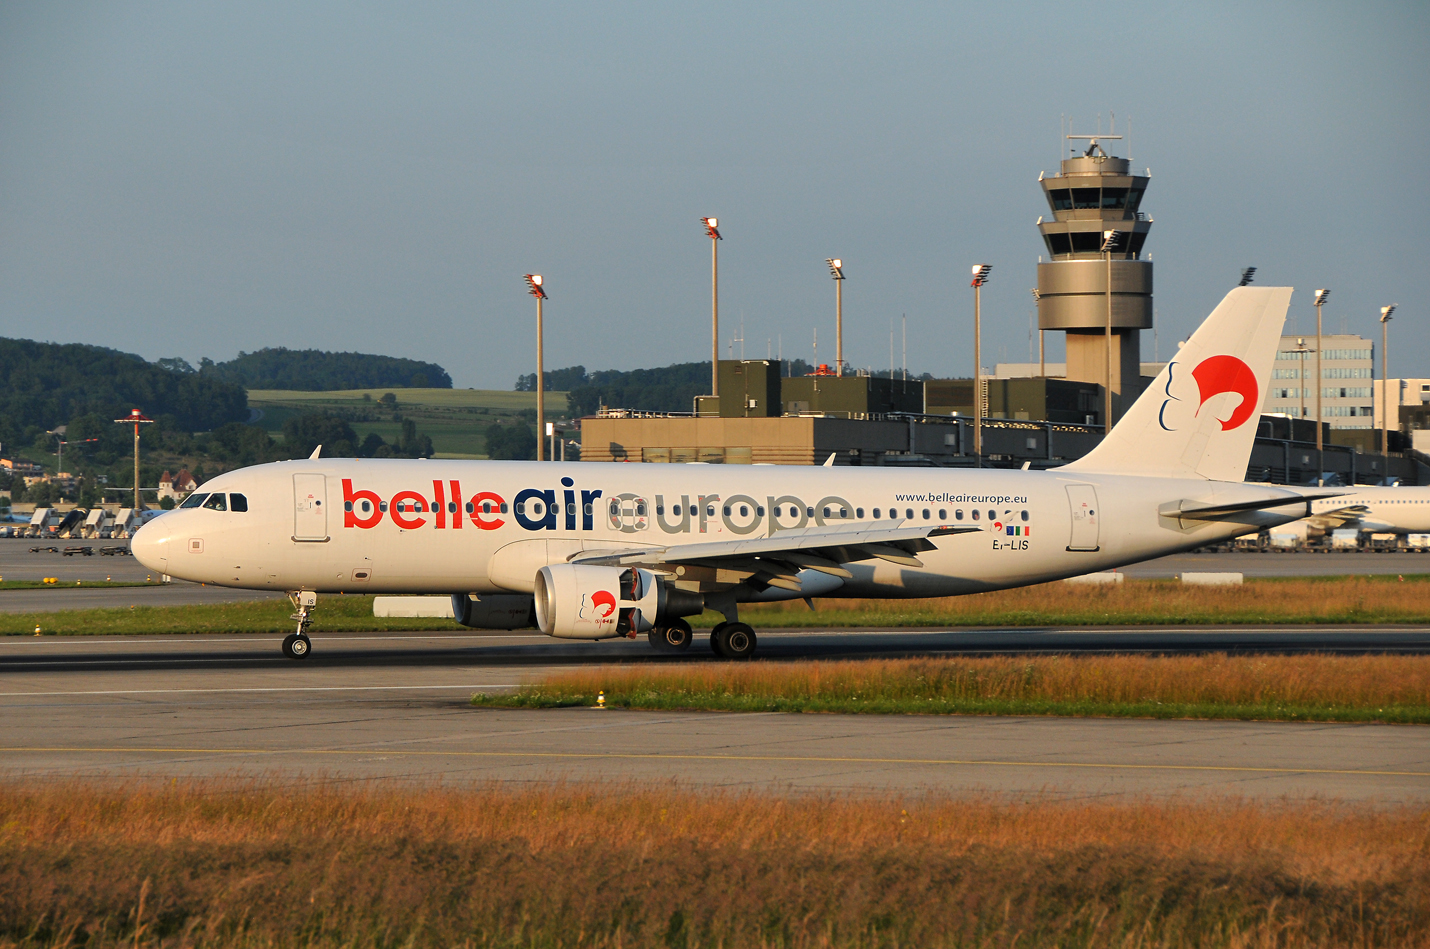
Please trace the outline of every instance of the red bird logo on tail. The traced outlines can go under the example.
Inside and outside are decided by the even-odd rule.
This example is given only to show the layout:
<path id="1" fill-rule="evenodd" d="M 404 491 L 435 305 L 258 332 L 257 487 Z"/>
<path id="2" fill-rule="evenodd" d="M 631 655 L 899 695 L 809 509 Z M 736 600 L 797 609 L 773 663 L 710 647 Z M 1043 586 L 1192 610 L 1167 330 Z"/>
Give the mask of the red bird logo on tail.
<path id="1" fill-rule="evenodd" d="M 1229 418 L 1221 420 L 1222 430 L 1226 431 L 1239 427 L 1249 419 L 1258 405 L 1259 386 L 1255 375 L 1245 362 L 1235 357 L 1227 355 L 1215 355 L 1204 360 L 1193 369 L 1192 374 L 1199 387 L 1200 399 L 1198 410 L 1209 400 L 1216 395 L 1224 393 L 1234 393 L 1241 396 L 1241 401 Z"/>

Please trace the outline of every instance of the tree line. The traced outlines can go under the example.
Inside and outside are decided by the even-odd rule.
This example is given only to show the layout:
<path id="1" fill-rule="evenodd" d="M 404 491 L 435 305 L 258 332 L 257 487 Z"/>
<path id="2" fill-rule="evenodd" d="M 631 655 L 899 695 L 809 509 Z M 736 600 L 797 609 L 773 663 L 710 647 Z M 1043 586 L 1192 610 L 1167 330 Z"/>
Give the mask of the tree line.
<path id="1" fill-rule="evenodd" d="M 244 386 L 249 389 L 277 389 L 311 391 L 324 391 L 392 387 L 452 389 L 452 381 L 448 372 L 438 364 L 385 355 L 315 350 L 298 350 L 276 347 L 241 353 L 234 359 L 219 364 L 205 357 L 196 369 L 180 358 L 159 361 L 180 373 L 192 373 Z"/>

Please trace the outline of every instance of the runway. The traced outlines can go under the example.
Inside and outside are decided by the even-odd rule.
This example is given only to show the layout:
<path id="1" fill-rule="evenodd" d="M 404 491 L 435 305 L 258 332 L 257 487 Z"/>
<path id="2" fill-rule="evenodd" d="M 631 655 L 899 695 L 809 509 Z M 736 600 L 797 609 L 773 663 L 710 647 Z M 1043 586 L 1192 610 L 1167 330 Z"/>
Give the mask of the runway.
<path id="1" fill-rule="evenodd" d="M 1430 731 L 1412 726 L 969 717 L 627 712 L 616 710 L 476 710 L 467 701 L 473 691 L 509 688 L 565 664 L 648 659 L 644 643 L 568 644 L 520 633 L 318 635 L 313 658 L 301 664 L 279 658 L 276 636 L 0 640 L 0 776 L 136 775 L 140 776 L 323 775 L 343 779 L 391 778 L 456 783 L 578 779 L 683 781 L 694 786 L 795 792 L 995 792 L 1008 795 L 1226 794 L 1256 797 L 1319 795 L 1356 800 L 1430 799 Z M 1051 642 L 1062 636 L 1114 636 L 1128 631 L 984 631 L 949 633 L 767 633 L 760 647 L 778 655 L 857 655 L 882 645 L 929 653 L 956 650 L 963 641 Z M 1424 633 L 1398 630 L 1277 630 L 1288 641 L 1318 634 L 1363 646 L 1358 637 L 1421 652 L 1430 644 Z M 703 641 L 689 656 L 696 661 L 709 656 Z"/>

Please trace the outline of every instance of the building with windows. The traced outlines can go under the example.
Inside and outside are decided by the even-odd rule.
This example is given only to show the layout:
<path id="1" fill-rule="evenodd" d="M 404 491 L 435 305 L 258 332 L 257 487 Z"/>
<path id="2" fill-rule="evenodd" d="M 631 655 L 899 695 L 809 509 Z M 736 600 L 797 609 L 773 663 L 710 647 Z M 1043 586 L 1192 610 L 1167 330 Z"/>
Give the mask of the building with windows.
<path id="1" fill-rule="evenodd" d="M 1321 419 L 1335 429 L 1369 429 L 1373 427 L 1377 397 L 1374 373 L 1374 348 L 1371 340 L 1355 335 L 1322 335 L 1321 372 Z M 1263 414 L 1278 414 L 1296 418 L 1316 418 L 1316 393 L 1314 379 L 1317 362 L 1315 336 L 1282 336 L 1270 382 L 1261 410 Z"/>

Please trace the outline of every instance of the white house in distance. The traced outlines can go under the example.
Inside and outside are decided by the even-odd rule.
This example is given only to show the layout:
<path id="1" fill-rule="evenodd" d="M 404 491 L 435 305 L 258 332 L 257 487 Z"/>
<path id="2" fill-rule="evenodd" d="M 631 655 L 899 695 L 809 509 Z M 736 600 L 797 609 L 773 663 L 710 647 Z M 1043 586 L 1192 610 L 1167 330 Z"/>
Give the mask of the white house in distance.
<path id="1" fill-rule="evenodd" d="M 171 476 L 170 472 L 165 469 L 159 482 L 157 496 L 161 502 L 165 497 L 180 500 L 197 488 L 197 483 L 187 469 L 181 469 L 177 476 Z"/>

